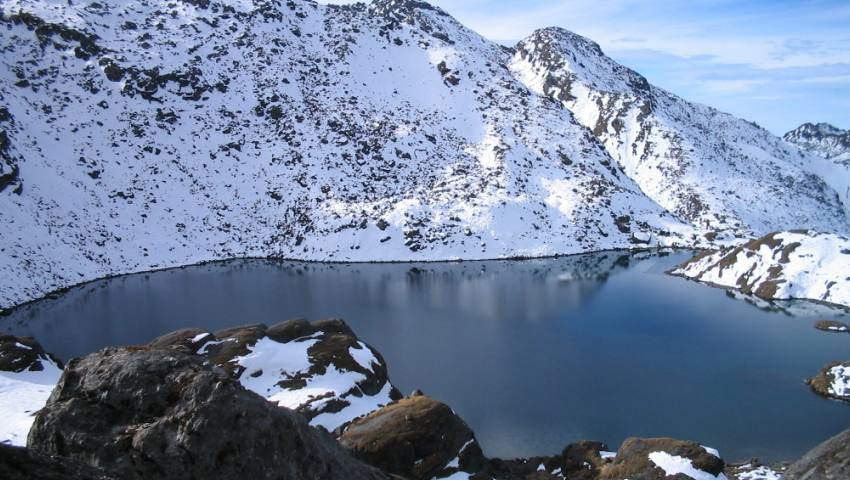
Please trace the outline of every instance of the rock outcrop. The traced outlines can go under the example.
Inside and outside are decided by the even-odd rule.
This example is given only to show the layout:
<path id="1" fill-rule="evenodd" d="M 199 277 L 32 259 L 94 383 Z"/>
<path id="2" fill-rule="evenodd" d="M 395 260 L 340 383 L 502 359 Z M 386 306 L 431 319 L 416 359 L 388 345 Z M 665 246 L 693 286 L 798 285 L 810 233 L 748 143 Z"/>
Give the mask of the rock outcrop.
<path id="1" fill-rule="evenodd" d="M 62 372 L 62 364 L 56 357 L 45 351 L 37 341 L 28 337 L 21 337 L 0 333 L 0 419 L 0 443 L 8 443 L 12 445 L 24 445 L 36 411 L 43 407 Z"/>
<path id="2" fill-rule="evenodd" d="M 402 399 L 352 423 L 340 437 L 340 443 L 366 462 L 388 472 L 412 479 L 429 479 L 439 476 L 446 476 L 460 471 L 475 472 L 482 470 L 485 466 L 483 454 L 470 428 L 446 405 L 423 395 L 418 395 Z"/>
<path id="3" fill-rule="evenodd" d="M 331 436 L 309 426 L 300 414 L 276 406 L 243 387 L 219 368 L 207 364 L 197 356 L 173 349 L 136 348 L 110 348 L 69 362 L 61 379 L 44 409 L 39 412 L 28 438 L 28 447 L 38 454 L 63 457 L 106 469 L 125 479 L 173 478 L 231 479 L 236 478 L 269 479 L 340 478 L 377 480 L 387 478 L 383 473 L 356 460 L 341 448 Z"/>
<path id="4" fill-rule="evenodd" d="M 790 466 L 783 477 L 784 480 L 845 480 L 850 478 L 850 430 L 846 430 L 816 447 Z"/>
<path id="5" fill-rule="evenodd" d="M 297 411 L 302 414 L 315 426 L 321 426 L 330 431 L 339 431 L 353 419 L 367 414 L 402 396 L 390 383 L 386 364 L 379 352 L 358 339 L 352 330 L 341 320 L 322 320 L 311 323 L 299 318 L 272 326 L 254 325 L 231 328 L 213 333 L 190 329 L 173 332 L 149 342 L 148 347 L 155 348 L 178 347 L 202 357 L 207 362 L 220 368 L 246 388 L 277 404 Z"/>
<path id="6" fill-rule="evenodd" d="M 719 479 L 725 468 L 725 463 L 716 452 L 697 443 L 667 438 L 644 439 L 640 438 L 630 438 L 623 443 L 612 463 L 603 467 L 599 480 L 662 480 L 669 477 L 680 478 L 691 478 L 697 480 Z"/>
<path id="7" fill-rule="evenodd" d="M 847 324 L 841 322 L 830 320 L 821 320 L 816 322 L 814 326 L 816 329 L 832 333 L 847 333 L 850 329 Z"/>
<path id="8" fill-rule="evenodd" d="M 850 361 L 845 362 L 833 362 L 827 365 L 813 378 L 807 381 L 814 392 L 825 397 L 846 402 L 850 402 Z"/>

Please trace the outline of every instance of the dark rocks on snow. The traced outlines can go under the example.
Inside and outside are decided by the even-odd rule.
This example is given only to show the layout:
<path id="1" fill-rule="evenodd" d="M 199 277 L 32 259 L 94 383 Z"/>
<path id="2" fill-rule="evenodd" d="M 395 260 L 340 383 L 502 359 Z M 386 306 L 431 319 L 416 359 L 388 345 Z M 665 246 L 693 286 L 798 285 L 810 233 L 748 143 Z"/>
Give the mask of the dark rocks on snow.
<path id="1" fill-rule="evenodd" d="M 850 478 L 850 430 L 846 430 L 816 447 L 790 466 L 783 477 L 786 480 L 845 480 Z"/>
<path id="2" fill-rule="evenodd" d="M 204 363 L 202 358 L 173 349 L 132 348 L 108 348 L 84 358 L 71 361 L 45 407 L 38 413 L 28 438 L 28 447 L 37 454 L 60 456 L 104 468 L 125 479 L 172 478 L 230 479 L 235 478 L 270 479 L 337 478 L 362 479 L 383 479 L 384 474 L 354 459 L 337 444 L 331 436 L 313 428 L 298 414 L 278 407 L 243 387 L 219 369 Z"/>
<path id="3" fill-rule="evenodd" d="M 72 460 L 36 454 L 29 450 L 0 443 L 0 478 L 7 480 L 22 480 L 26 479 L 37 480 L 111 480 L 119 478 L 100 469 Z"/>
<path id="4" fill-rule="evenodd" d="M 56 357 L 45 351 L 41 345 L 31 337 L 19 337 L 0 332 L 0 371 L 19 372 L 28 370 L 33 371 L 42 371 L 44 368 L 43 362 L 47 361 L 51 361 L 61 368 L 62 364 Z"/>

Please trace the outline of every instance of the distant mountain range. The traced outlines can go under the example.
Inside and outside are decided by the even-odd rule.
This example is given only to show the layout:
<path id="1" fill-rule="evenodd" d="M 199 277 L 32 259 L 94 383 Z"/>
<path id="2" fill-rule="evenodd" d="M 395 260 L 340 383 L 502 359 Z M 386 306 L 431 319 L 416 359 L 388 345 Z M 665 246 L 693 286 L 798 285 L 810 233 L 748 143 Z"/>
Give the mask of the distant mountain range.
<path id="1" fill-rule="evenodd" d="M 305 0 L 272 1 L 142 0 L 137 2 L 0 0 L 4 40 L 0 84 L 0 306 L 7 307 L 83 281 L 104 276 L 234 257 L 283 257 L 328 261 L 473 259 L 564 254 L 615 248 L 731 245 L 776 230 L 803 228 L 848 234 L 849 166 L 804 151 L 751 123 L 677 97 L 608 58 L 594 42 L 562 29 L 543 28 L 511 49 L 486 40 L 438 8 L 413 0 L 376 0 L 368 5 L 321 5 Z"/>

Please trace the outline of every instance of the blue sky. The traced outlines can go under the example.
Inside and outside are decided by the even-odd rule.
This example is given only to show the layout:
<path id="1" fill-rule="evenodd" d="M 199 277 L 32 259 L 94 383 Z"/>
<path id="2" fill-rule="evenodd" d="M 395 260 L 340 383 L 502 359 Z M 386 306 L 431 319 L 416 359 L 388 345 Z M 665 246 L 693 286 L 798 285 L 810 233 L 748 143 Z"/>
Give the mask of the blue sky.
<path id="1" fill-rule="evenodd" d="M 510 44 L 540 27 L 560 26 L 593 39 L 613 58 L 643 74 L 653 83 L 688 99 L 708 104 L 760 124 L 778 135 L 804 122 L 829 122 L 841 128 L 850 128 L 850 0 L 783 1 L 675 0 L 529 0 L 519 2 L 507 0 L 431 0 L 463 23 L 488 38 Z M 345 0 L 326 0 L 321 3 L 353 3 Z"/>

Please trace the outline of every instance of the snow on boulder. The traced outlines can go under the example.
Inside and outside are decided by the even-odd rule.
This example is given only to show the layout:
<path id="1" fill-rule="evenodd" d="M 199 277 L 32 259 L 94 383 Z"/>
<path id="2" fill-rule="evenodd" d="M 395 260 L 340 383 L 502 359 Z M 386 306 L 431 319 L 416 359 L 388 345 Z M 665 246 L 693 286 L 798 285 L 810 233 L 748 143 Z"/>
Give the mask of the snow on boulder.
<path id="1" fill-rule="evenodd" d="M 61 362 L 50 354 L 44 351 L 40 344 L 31 338 L 14 336 L 0 333 L 0 416 L 4 419 L 0 423 L 0 442 L 18 446 L 25 446 L 27 436 L 34 419 L 34 413 L 43 407 L 60 377 L 62 372 Z"/>
<path id="2" fill-rule="evenodd" d="M 828 398 L 850 402 L 850 361 L 841 363 L 839 362 L 834 362 L 827 365 L 819 372 L 817 376 L 809 381 L 811 388 L 818 394 Z"/>
<path id="3" fill-rule="evenodd" d="M 386 363 L 379 353 L 360 340 L 342 320 L 325 320 L 312 323 L 302 320 L 291 320 L 274 326 L 254 325 L 233 328 L 213 333 L 190 329 L 173 332 L 150 342 L 150 347 L 182 346 L 221 368 L 248 389 L 279 405 L 302 413 L 313 426 L 321 426 L 330 431 L 340 430 L 353 420 L 369 413 L 402 396 L 389 381 Z"/>
<path id="4" fill-rule="evenodd" d="M 628 478 L 634 479 L 659 480 L 680 474 L 695 480 L 726 480 L 724 475 L 725 463 L 717 454 L 716 450 L 704 447 L 694 442 L 665 438 L 629 438 L 622 445 L 612 463 L 603 468 L 599 480 L 620 480 Z"/>
<path id="5" fill-rule="evenodd" d="M 764 299 L 808 299 L 846 306 L 850 306 L 850 239 L 839 235 L 806 231 L 788 231 L 773 233 L 740 246 L 707 253 L 697 256 L 674 270 L 673 274 L 723 287 L 731 287 Z"/>

